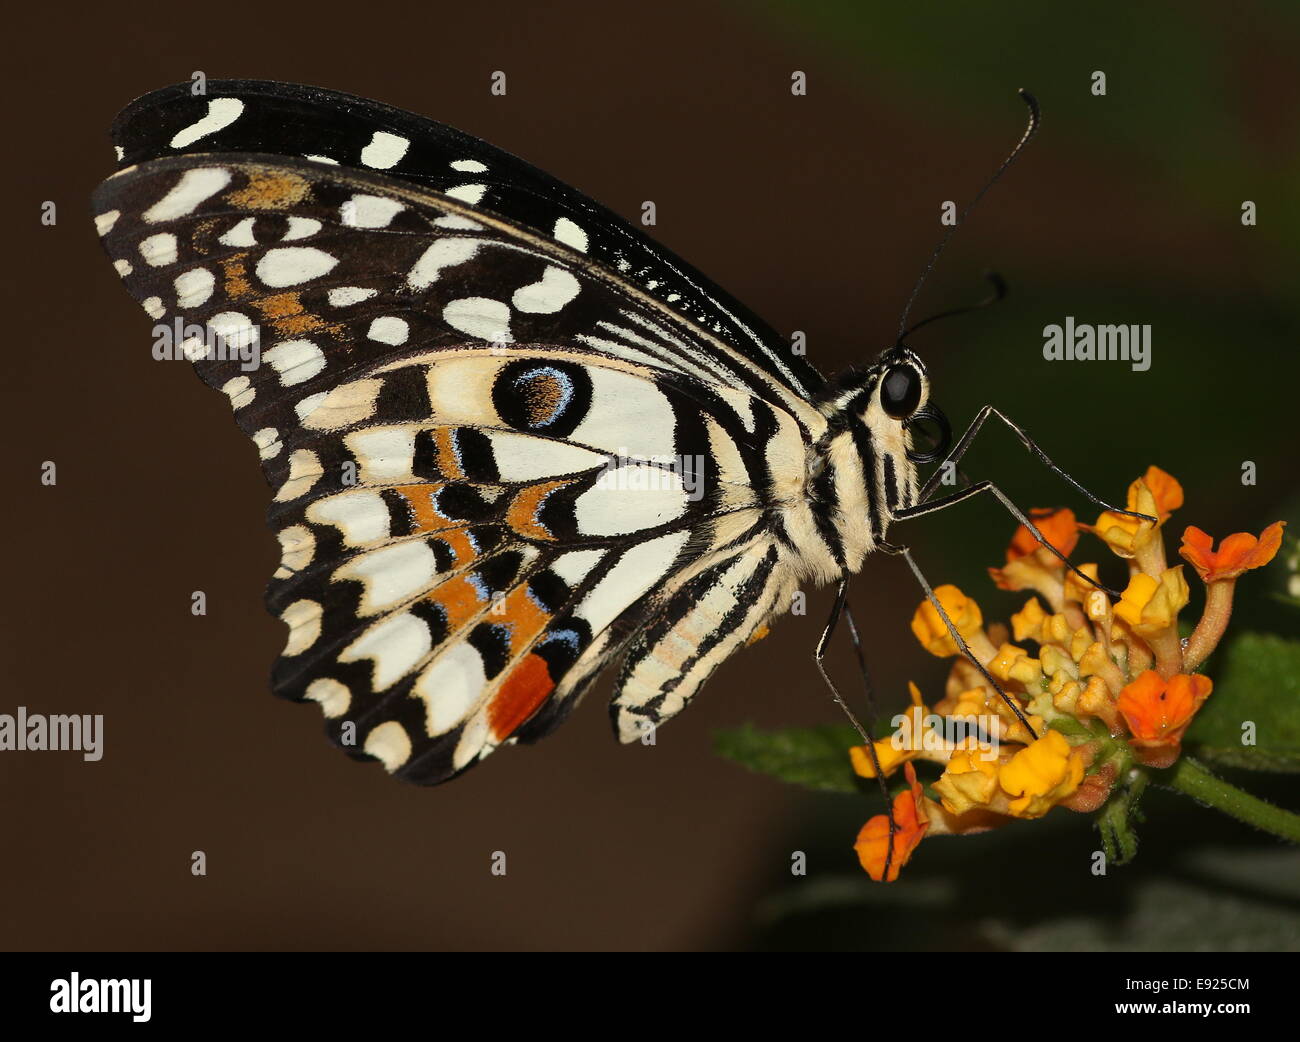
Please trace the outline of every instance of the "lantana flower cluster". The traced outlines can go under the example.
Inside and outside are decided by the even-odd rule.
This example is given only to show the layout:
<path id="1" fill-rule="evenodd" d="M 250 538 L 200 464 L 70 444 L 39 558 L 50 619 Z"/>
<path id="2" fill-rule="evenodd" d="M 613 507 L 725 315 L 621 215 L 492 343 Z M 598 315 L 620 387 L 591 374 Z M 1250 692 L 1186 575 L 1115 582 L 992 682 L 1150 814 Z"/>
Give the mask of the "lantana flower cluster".
<path id="1" fill-rule="evenodd" d="M 1185 496 L 1173 476 L 1154 466 L 1128 487 L 1127 510 L 1159 519 L 1153 522 L 1106 510 L 1091 524 L 1078 523 L 1070 509 L 1035 510 L 1030 518 L 1049 543 L 1068 557 L 1086 531 L 1128 564 L 1129 580 L 1118 601 L 1076 574 L 1021 524 L 1007 549 L 1005 564 L 988 570 L 998 588 L 1031 594 L 1007 624 L 986 624 L 978 603 L 952 584 L 933 592 L 970 650 L 1005 693 L 1006 699 L 958 648 L 940 614 L 926 599 L 912 618 L 911 631 L 927 652 L 953 661 L 942 697 L 929 707 L 912 684 L 912 707 L 892 736 L 874 742 L 876 759 L 887 776 L 902 767 L 908 787 L 893 797 L 894 833 L 890 852 L 890 817 L 877 814 L 861 830 L 855 845 L 862 867 L 875 879 L 895 880 L 923 837 L 980 832 L 1014 820 L 1039 818 L 1058 806 L 1084 814 L 1099 810 L 1131 767 L 1166 768 L 1178 759 L 1184 734 L 1214 689 L 1210 678 L 1197 671 L 1219 643 L 1231 614 L 1235 582 L 1245 572 L 1269 563 L 1281 545 L 1283 522 L 1272 524 L 1259 536 L 1236 532 L 1218 543 L 1195 526 L 1184 529 L 1179 553 L 1185 563 L 1169 565 L 1162 530 Z M 1180 638 L 1179 619 L 1190 600 L 1187 565 L 1206 587 L 1205 608 L 1188 638 Z M 866 745 L 849 750 L 855 772 L 875 778 L 874 762 Z M 912 764 L 920 759 L 940 765 L 943 774 L 925 790 Z M 1077 570 L 1097 583 L 1097 563 L 1082 563 Z"/>

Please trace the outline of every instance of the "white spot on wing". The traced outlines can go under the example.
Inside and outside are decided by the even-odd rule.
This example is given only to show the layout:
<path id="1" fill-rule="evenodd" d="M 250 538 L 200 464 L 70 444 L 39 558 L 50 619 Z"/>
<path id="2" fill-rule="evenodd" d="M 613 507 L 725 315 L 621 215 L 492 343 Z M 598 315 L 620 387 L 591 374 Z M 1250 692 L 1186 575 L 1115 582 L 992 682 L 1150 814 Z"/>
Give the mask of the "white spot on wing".
<path id="1" fill-rule="evenodd" d="M 307 492 L 323 474 L 319 459 L 314 452 L 304 449 L 297 449 L 290 456 L 288 478 L 275 495 L 274 499 L 279 502 L 286 502 L 299 497 Z"/>
<path id="2" fill-rule="evenodd" d="M 619 560 L 599 581 L 576 608 L 575 613 L 588 621 L 594 634 L 600 632 L 628 607 L 660 582 L 690 535 L 684 531 L 668 534 L 634 546 L 625 552 Z"/>
<path id="3" fill-rule="evenodd" d="M 678 451 L 675 435 L 676 420 L 670 401 L 657 386 L 641 377 L 602 366 L 591 366 L 588 371 L 592 382 L 592 404 L 586 415 L 568 437 L 572 441 L 614 454 L 642 459 L 675 459 Z"/>
<path id="4" fill-rule="evenodd" d="M 404 209 L 404 204 L 398 201 L 376 195 L 357 194 L 345 201 L 340 207 L 341 222 L 346 226 L 360 228 L 379 228 L 386 227 L 397 213 Z"/>
<path id="5" fill-rule="evenodd" d="M 211 296 L 215 283 L 213 274 L 205 268 L 197 268 L 177 276 L 174 282 L 177 298 L 177 307 L 184 309 L 195 308 L 205 303 Z"/>
<path id="6" fill-rule="evenodd" d="M 412 744 L 409 736 L 401 723 L 395 720 L 388 720 L 378 725 L 370 731 L 365 740 L 363 748 L 365 753 L 378 759 L 389 773 L 399 769 L 409 758 L 412 751 Z"/>
<path id="7" fill-rule="evenodd" d="M 239 409 L 251 403 L 255 397 L 255 390 L 251 385 L 250 377 L 242 375 L 229 380 L 220 388 L 230 399 L 232 408 Z"/>
<path id="8" fill-rule="evenodd" d="M 243 113 L 244 103 L 238 98 L 215 98 L 208 101 L 207 114 L 195 123 L 179 131 L 169 142 L 170 147 L 179 149 L 187 146 L 201 138 L 216 132 L 232 124 Z"/>
<path id="9" fill-rule="evenodd" d="M 377 169 L 388 169 L 395 165 L 406 154 L 410 143 L 407 138 L 382 131 L 375 131 L 371 140 L 363 149 L 360 157 L 363 165 Z"/>
<path id="10" fill-rule="evenodd" d="M 325 399 L 329 393 L 322 391 L 299 400 L 294 406 L 295 412 L 300 421 L 305 421 Z"/>
<path id="11" fill-rule="evenodd" d="M 471 239 L 457 238 L 440 238 L 430 245 L 422 254 L 411 269 L 407 277 L 408 284 L 414 289 L 424 289 L 437 280 L 444 269 L 464 263 L 473 257 L 477 251 L 480 243 Z"/>
<path id="12" fill-rule="evenodd" d="M 455 299 L 444 306 L 442 314 L 443 320 L 454 329 L 480 339 L 496 342 L 510 342 L 513 338 L 509 331 L 510 311 L 508 306 L 500 301 L 479 297 Z"/>
<path id="13" fill-rule="evenodd" d="M 411 477 L 415 433 L 413 428 L 396 426 L 392 427 L 377 427 L 352 433 L 346 437 L 345 443 L 360 465 L 362 478 L 365 482 L 378 484 Z"/>
<path id="14" fill-rule="evenodd" d="M 291 603 L 279 616 L 291 629 L 283 654 L 290 657 L 301 654 L 313 645 L 320 636 L 322 608 L 320 604 L 312 600 L 304 599 Z"/>
<path id="15" fill-rule="evenodd" d="M 385 690 L 409 671 L 432 649 L 431 635 L 425 623 L 408 612 L 389 617 L 374 625 L 339 655 L 340 661 L 349 662 L 370 658 L 373 662 L 373 688 L 377 691 Z"/>
<path id="16" fill-rule="evenodd" d="M 456 727 L 475 706 L 487 682 L 481 656 L 471 643 L 463 642 L 453 646 L 435 660 L 420 676 L 410 692 L 426 703 L 426 732 L 430 737 L 445 733 Z"/>
<path id="17" fill-rule="evenodd" d="M 566 217 L 560 217 L 554 224 L 553 236 L 556 240 L 581 252 L 586 252 L 588 248 L 588 238 L 586 232 L 573 221 Z"/>
<path id="18" fill-rule="evenodd" d="M 550 570 L 556 573 L 571 588 L 576 588 L 605 556 L 605 550 L 578 550 L 562 554 L 551 563 Z"/>
<path id="19" fill-rule="evenodd" d="M 395 346 L 404 343 L 409 335 L 409 325 L 405 320 L 392 316 L 382 316 L 373 320 L 367 332 L 367 338 L 383 343 Z"/>
<path id="20" fill-rule="evenodd" d="M 96 216 L 94 219 L 97 234 L 102 237 L 109 233 L 120 216 L 120 210 L 112 210 Z"/>
<path id="21" fill-rule="evenodd" d="M 576 297 L 580 289 L 580 283 L 569 271 L 553 266 L 547 266 L 540 281 L 522 287 L 513 294 L 512 301 L 515 308 L 526 313 L 541 314 L 551 314 L 557 312 Z"/>
<path id="22" fill-rule="evenodd" d="M 208 318 L 207 325 L 214 335 L 221 338 L 229 348 L 241 350 L 251 345 L 258 339 L 259 331 L 245 314 L 236 312 L 223 312 Z"/>
<path id="23" fill-rule="evenodd" d="M 281 563 L 275 574 L 276 578 L 286 578 L 303 569 L 312 562 L 315 550 L 315 538 L 310 529 L 302 525 L 294 525 L 281 530 L 276 534 L 281 547 Z"/>
<path id="24" fill-rule="evenodd" d="M 338 307 L 346 306 L 360 302 L 376 295 L 378 291 L 374 289 L 348 286 L 330 289 L 327 296 L 328 302 L 331 306 Z"/>
<path id="25" fill-rule="evenodd" d="M 177 183 L 165 196 L 141 215 L 146 224 L 172 220 L 190 213 L 201 203 L 226 186 L 232 177 L 228 170 L 213 167 L 186 170 Z"/>
<path id="26" fill-rule="evenodd" d="M 685 513 L 689 502 L 679 474 L 670 469 L 632 461 L 603 472 L 592 487 L 577 497 L 574 503 L 575 518 L 580 532 L 587 535 L 614 536 L 673 522 Z"/>
<path id="27" fill-rule="evenodd" d="M 252 435 L 252 439 L 258 447 L 260 458 L 264 460 L 273 458 L 281 452 L 283 447 L 278 431 L 271 426 L 257 431 Z"/>
<path id="28" fill-rule="evenodd" d="M 339 262 L 331 254 L 313 247 L 280 247 L 269 251 L 260 259 L 256 267 L 257 276 L 266 285 L 274 289 L 296 285 L 316 279 L 329 272 Z"/>
<path id="29" fill-rule="evenodd" d="M 330 524 L 339 529 L 345 544 L 355 546 L 373 543 L 390 537 L 390 517 L 388 508 L 379 494 L 368 491 L 358 491 L 331 496 L 313 503 L 308 510 L 308 518 L 313 522 Z"/>
<path id="30" fill-rule="evenodd" d="M 264 360 L 270 363 L 278 374 L 281 385 L 286 387 L 307 381 L 321 372 L 325 366 L 325 359 L 322 350 L 314 343 L 306 339 L 288 341 L 278 344 L 263 353 Z"/>
<path id="31" fill-rule="evenodd" d="M 158 233 L 141 241 L 138 248 L 141 255 L 150 266 L 164 266 L 174 262 L 177 258 L 177 240 L 174 234 L 168 233 Z"/>
<path id="32" fill-rule="evenodd" d="M 319 232 L 322 226 L 320 221 L 299 216 L 289 216 L 288 221 L 288 227 L 283 237 L 285 241 L 291 241 L 309 237 Z"/>
<path id="33" fill-rule="evenodd" d="M 454 160 L 449 164 L 451 168 L 460 172 L 466 172 L 479 173 L 487 171 L 488 167 L 480 161 L 471 159 Z"/>
<path id="34" fill-rule="evenodd" d="M 501 480 L 508 482 L 526 482 L 598 468 L 606 462 L 606 456 L 569 443 L 515 432 L 486 430 L 482 432 L 489 442 L 496 460 Z"/>
<path id="35" fill-rule="evenodd" d="M 225 245 L 235 247 L 251 247 L 256 245 L 253 228 L 255 217 L 245 217 L 219 237 L 219 242 Z"/>
<path id="36" fill-rule="evenodd" d="M 353 580 L 361 583 L 363 587 L 360 609 L 362 615 L 372 615 L 403 602 L 431 585 L 437 572 L 434 554 L 424 541 L 401 542 L 356 556 L 335 571 L 333 576 L 335 580 Z"/>
<path id="37" fill-rule="evenodd" d="M 332 678 L 317 678 L 306 688 L 305 696 L 320 703 L 324 717 L 333 719 L 345 715 L 351 703 L 351 692 L 344 684 Z"/>
<path id="38" fill-rule="evenodd" d="M 446 189 L 445 195 L 473 205 L 479 204 L 487 190 L 487 185 L 476 183 L 469 183 Z"/>

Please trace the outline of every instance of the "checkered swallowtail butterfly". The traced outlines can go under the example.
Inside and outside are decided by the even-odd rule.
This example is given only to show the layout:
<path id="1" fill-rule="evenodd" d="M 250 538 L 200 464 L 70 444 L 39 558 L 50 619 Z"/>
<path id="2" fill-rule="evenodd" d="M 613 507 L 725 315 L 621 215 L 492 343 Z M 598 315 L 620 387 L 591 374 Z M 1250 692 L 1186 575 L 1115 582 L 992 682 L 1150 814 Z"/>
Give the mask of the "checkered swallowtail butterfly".
<path id="1" fill-rule="evenodd" d="M 193 329 L 181 346 L 204 381 L 228 396 L 239 426 L 255 441 L 273 496 L 268 518 L 283 549 L 266 601 L 290 632 L 272 679 L 278 695 L 319 702 L 334 742 L 408 780 L 432 785 L 460 773 L 503 743 L 538 740 L 559 724 L 602 669 L 622 658 L 611 710 L 618 737 L 630 742 L 683 709 L 720 664 L 760 632 L 805 582 L 844 584 L 896 521 L 985 489 L 986 483 L 934 500 L 918 480 L 916 462 L 939 458 L 913 447 L 912 424 L 935 417 L 925 364 L 899 340 L 872 364 L 829 383 L 770 328 L 686 264 L 608 210 L 515 157 L 451 128 L 383 105 L 323 89 L 259 81 L 211 82 L 204 97 L 181 85 L 150 93 L 123 110 L 112 129 L 121 167 L 94 192 L 95 222 L 112 264 L 152 318 Z"/>

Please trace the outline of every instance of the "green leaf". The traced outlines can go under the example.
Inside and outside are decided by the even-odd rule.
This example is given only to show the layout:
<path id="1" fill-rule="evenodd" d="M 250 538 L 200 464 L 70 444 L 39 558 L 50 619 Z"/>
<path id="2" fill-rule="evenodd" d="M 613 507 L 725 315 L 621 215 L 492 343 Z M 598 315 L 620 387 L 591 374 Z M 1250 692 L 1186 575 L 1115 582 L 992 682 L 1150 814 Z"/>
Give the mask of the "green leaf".
<path id="1" fill-rule="evenodd" d="M 1243 633 L 1215 655 L 1220 661 L 1215 673 L 1214 690 L 1189 729 L 1185 741 L 1194 754 L 1207 762 L 1257 771 L 1300 772 L 1300 641 L 1269 634 Z M 1254 744 L 1243 744 L 1243 736 L 1251 736 L 1245 724 L 1252 723 Z"/>
<path id="2" fill-rule="evenodd" d="M 721 755 L 753 771 L 816 791 L 848 793 L 860 791 L 850 764 L 849 748 L 863 743 L 856 731 L 850 725 L 828 725 L 767 731 L 746 723 L 740 728 L 719 732 L 715 737 L 715 750 Z"/>

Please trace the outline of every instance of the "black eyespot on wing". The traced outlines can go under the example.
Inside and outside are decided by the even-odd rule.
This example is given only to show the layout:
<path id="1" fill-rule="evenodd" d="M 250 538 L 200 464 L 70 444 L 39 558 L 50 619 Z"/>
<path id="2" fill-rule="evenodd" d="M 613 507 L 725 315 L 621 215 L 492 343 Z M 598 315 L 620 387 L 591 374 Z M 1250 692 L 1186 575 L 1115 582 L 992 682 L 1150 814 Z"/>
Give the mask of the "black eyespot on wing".
<path id="1" fill-rule="evenodd" d="M 495 408 L 504 421 L 521 431 L 555 437 L 566 437 L 572 433 L 588 413 L 592 399 L 592 382 L 584 367 L 568 362 L 521 359 L 502 368 L 494 383 L 492 397 Z"/>
<path id="2" fill-rule="evenodd" d="M 901 364 L 893 366 L 886 372 L 881 384 L 880 397 L 883 410 L 892 418 L 901 420 L 910 417 L 916 410 L 920 402 L 922 387 L 920 375 L 912 365 Z"/>

